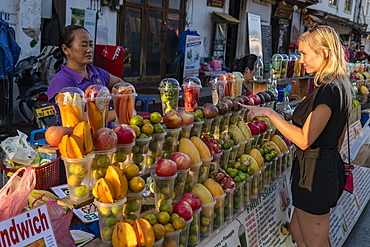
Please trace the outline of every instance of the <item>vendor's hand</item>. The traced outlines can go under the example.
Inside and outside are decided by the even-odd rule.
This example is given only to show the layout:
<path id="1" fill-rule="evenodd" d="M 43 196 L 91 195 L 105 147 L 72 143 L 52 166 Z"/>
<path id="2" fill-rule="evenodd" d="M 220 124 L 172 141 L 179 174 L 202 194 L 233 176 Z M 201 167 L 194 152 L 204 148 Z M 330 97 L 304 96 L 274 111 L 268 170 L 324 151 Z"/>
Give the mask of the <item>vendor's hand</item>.
<path id="1" fill-rule="evenodd" d="M 271 108 L 256 106 L 247 105 L 243 104 L 240 104 L 240 105 L 248 110 L 247 113 L 247 117 L 250 121 L 251 120 L 257 117 L 268 117 L 269 113 L 272 109 Z"/>

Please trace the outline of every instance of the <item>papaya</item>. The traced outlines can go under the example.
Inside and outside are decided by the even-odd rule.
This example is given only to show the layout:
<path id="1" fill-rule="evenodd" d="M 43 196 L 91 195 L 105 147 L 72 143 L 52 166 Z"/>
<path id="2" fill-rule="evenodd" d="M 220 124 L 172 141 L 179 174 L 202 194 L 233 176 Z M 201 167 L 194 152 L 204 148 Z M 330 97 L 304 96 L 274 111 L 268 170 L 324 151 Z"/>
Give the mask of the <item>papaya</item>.
<path id="1" fill-rule="evenodd" d="M 264 167 L 264 159 L 261 154 L 258 150 L 259 149 L 254 148 L 250 150 L 249 155 L 253 157 L 256 161 L 257 162 L 259 167 L 261 168 Z"/>
<path id="2" fill-rule="evenodd" d="M 220 197 L 225 194 L 225 193 L 221 185 L 211 178 L 207 178 L 203 184 L 208 190 L 209 190 L 213 197 L 219 197 L 221 198 L 216 198 L 216 203 L 215 208 L 219 208 L 219 207 L 223 206 L 224 197 Z"/>
<path id="3" fill-rule="evenodd" d="M 239 142 L 244 142 L 245 140 L 245 138 L 243 134 L 239 128 L 235 125 L 230 125 L 229 128 L 229 132 L 232 132 L 234 136 L 238 138 Z"/>
<path id="4" fill-rule="evenodd" d="M 186 138 L 181 138 L 179 142 L 179 152 L 185 153 L 186 154 L 191 158 L 192 164 L 197 164 L 201 162 L 201 160 L 199 152 L 195 145 L 194 146 L 193 142 Z"/>
<path id="5" fill-rule="evenodd" d="M 271 141 L 275 142 L 277 144 L 281 151 L 282 152 L 284 153 L 289 151 L 287 146 L 285 142 L 279 135 L 275 134 L 276 135 L 272 136 Z"/>
<path id="6" fill-rule="evenodd" d="M 209 149 L 205 143 L 198 137 L 196 136 L 194 136 L 190 138 L 190 140 L 196 147 L 199 153 L 201 159 L 208 159 L 212 157 Z"/>

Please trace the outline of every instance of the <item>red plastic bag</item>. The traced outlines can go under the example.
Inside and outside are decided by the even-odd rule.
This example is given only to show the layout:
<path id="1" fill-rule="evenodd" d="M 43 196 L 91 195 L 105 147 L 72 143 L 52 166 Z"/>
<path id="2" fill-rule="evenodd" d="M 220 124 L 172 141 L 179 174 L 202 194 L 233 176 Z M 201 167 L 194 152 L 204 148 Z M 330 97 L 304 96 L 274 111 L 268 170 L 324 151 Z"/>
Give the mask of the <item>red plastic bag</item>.
<path id="1" fill-rule="evenodd" d="M 75 242 L 70 232 L 70 226 L 73 215 L 73 211 L 66 213 L 62 207 L 57 203 L 58 202 L 46 194 L 40 196 L 32 203 L 31 208 L 34 208 L 34 204 L 39 200 L 41 200 L 44 196 L 49 199 L 43 203 L 38 205 L 38 206 L 42 205 L 46 205 L 51 223 L 55 238 L 57 242 L 58 247 L 71 247 L 75 246 Z"/>
<path id="2" fill-rule="evenodd" d="M 28 201 L 27 199 L 32 192 L 36 184 L 36 179 L 35 170 L 29 167 L 25 168 L 25 167 L 17 170 L 0 191 L 0 222 L 11 218 L 21 213 L 23 208 L 27 205 Z M 25 170 L 22 177 L 19 177 L 18 174 Z"/>

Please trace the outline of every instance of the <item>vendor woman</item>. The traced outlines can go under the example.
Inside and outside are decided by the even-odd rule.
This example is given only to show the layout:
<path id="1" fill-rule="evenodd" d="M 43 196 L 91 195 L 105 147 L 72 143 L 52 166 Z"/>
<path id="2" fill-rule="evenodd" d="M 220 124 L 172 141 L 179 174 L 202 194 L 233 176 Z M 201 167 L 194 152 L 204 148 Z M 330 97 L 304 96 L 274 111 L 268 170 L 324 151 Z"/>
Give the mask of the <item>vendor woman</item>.
<path id="1" fill-rule="evenodd" d="M 257 56 L 253 54 L 250 54 L 245 56 L 240 59 L 236 59 L 234 62 L 234 69 L 233 71 L 241 72 L 243 75 L 244 79 L 242 87 L 242 94 L 244 95 L 247 93 L 252 93 L 253 91 L 253 86 L 251 82 L 249 81 L 253 80 L 253 71 L 254 63 L 257 59 Z"/>

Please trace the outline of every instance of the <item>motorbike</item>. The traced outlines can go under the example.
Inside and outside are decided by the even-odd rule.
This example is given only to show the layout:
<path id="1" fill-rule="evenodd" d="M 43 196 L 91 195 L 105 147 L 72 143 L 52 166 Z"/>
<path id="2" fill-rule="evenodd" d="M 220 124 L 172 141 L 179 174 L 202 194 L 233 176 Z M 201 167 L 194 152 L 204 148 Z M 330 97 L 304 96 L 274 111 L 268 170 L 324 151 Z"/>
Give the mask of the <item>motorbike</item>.
<path id="1" fill-rule="evenodd" d="M 19 94 L 17 98 L 19 101 L 19 109 L 23 117 L 31 124 L 41 129 L 48 128 L 46 127 L 57 125 L 57 117 L 55 107 L 48 100 L 47 93 L 48 85 L 44 78 L 42 71 L 40 71 L 40 64 L 43 64 L 43 60 L 54 54 L 50 52 L 48 54 L 42 53 L 37 56 L 30 56 L 19 61 L 16 65 L 14 73 L 14 78 L 19 90 Z M 31 112 L 31 116 L 30 118 L 27 110 L 26 105 Z"/>

